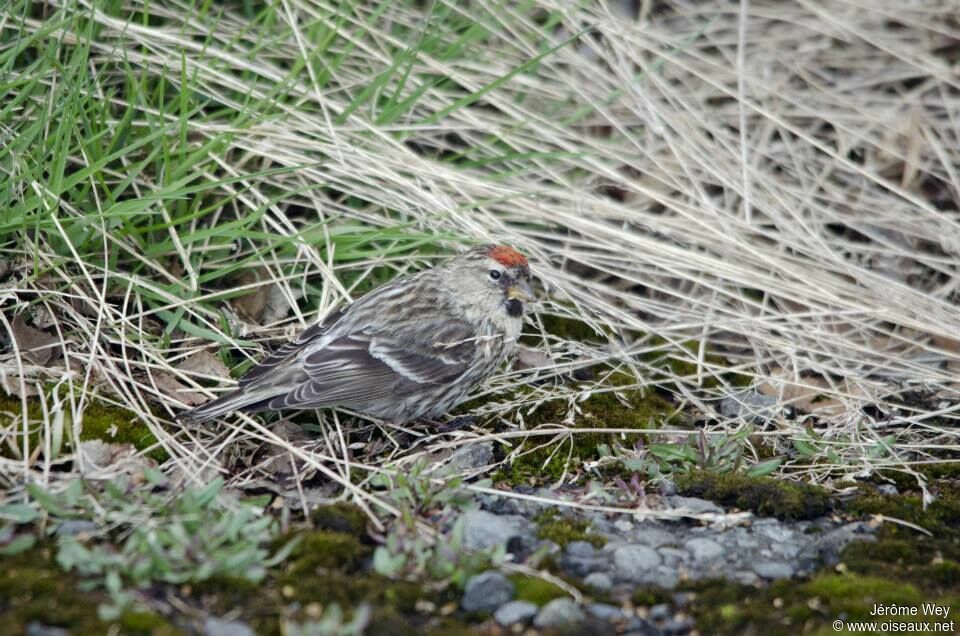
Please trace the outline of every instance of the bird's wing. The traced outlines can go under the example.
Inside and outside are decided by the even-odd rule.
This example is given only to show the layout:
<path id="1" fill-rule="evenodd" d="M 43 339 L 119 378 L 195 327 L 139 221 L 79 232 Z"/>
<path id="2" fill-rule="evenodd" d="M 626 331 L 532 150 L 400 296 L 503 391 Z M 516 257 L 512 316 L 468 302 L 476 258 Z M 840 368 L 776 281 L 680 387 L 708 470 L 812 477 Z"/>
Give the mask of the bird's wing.
<path id="1" fill-rule="evenodd" d="M 302 358 L 303 370 L 309 379 L 282 398 L 282 407 L 305 407 L 337 404 L 349 408 L 396 396 L 408 395 L 427 385 L 443 385 L 454 381 L 472 366 L 475 356 L 474 330 L 465 322 L 445 321 L 434 324 L 426 321 L 418 325 L 410 323 L 382 331 L 363 331 L 341 336 L 308 353 Z M 423 342 L 423 334 L 430 334 L 429 341 Z"/>
<path id="2" fill-rule="evenodd" d="M 325 316 L 320 322 L 312 325 L 272 352 L 263 360 L 240 379 L 238 386 L 242 389 L 250 386 L 269 372 L 276 369 L 311 343 L 324 335 L 345 313 L 345 307 Z"/>

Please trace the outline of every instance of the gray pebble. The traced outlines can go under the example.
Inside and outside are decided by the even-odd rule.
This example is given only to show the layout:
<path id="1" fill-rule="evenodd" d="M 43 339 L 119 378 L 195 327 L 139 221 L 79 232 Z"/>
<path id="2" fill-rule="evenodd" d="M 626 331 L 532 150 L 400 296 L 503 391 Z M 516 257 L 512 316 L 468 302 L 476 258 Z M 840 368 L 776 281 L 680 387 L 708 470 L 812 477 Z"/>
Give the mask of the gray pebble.
<path id="1" fill-rule="evenodd" d="M 256 636 L 251 627 L 245 623 L 237 621 L 227 621 L 214 617 L 207 617 L 204 622 L 204 636 Z"/>
<path id="2" fill-rule="evenodd" d="M 701 538 L 689 539 L 685 544 L 686 549 L 693 555 L 694 560 L 700 563 L 707 563 L 719 559 L 725 552 L 724 548 L 718 543 L 711 539 Z"/>
<path id="3" fill-rule="evenodd" d="M 481 468 L 493 462 L 493 443 L 490 442 L 470 444 L 459 449 L 452 454 L 446 468 L 450 472 L 457 472 Z"/>
<path id="4" fill-rule="evenodd" d="M 639 617 L 633 616 L 628 622 L 626 626 L 626 631 L 624 636 L 663 636 L 663 632 L 651 621 Z"/>
<path id="5" fill-rule="evenodd" d="M 651 620 L 660 621 L 665 619 L 671 616 L 670 606 L 664 602 L 650 607 L 648 615 Z"/>
<path id="6" fill-rule="evenodd" d="M 470 510 L 463 514 L 464 548 L 468 550 L 482 550 L 506 544 L 513 536 L 526 537 L 532 534 L 532 524 L 524 517 L 517 515 L 498 515 L 482 510 Z"/>
<path id="7" fill-rule="evenodd" d="M 39 622 L 33 621 L 27 623 L 25 631 L 26 636 L 69 636 L 69 632 L 64 628 L 53 626 L 49 626 Z"/>
<path id="8" fill-rule="evenodd" d="M 877 493 L 887 496 L 894 496 L 900 494 L 896 486 L 892 484 L 881 484 L 876 487 Z"/>
<path id="9" fill-rule="evenodd" d="M 676 483 L 672 480 L 668 478 L 663 478 L 656 483 L 660 491 L 663 496 L 672 496 L 677 494 L 677 487 Z"/>
<path id="10" fill-rule="evenodd" d="M 586 558 L 593 558 L 597 551 L 591 543 L 584 541 L 572 541 L 567 544 L 566 549 L 567 554 L 577 557 Z"/>
<path id="11" fill-rule="evenodd" d="M 558 627 L 582 622 L 585 618 L 583 610 L 570 598 L 563 597 L 554 599 L 550 601 L 542 607 L 534 620 L 534 626 L 540 629 Z"/>
<path id="12" fill-rule="evenodd" d="M 461 605 L 464 610 L 471 612 L 476 611 L 491 612 L 513 599 L 515 592 L 514 584 L 498 571 L 488 571 L 471 577 L 467 582 Z"/>
<path id="13" fill-rule="evenodd" d="M 656 551 L 649 547 L 641 545 L 622 545 L 615 549 L 613 555 L 615 572 L 618 579 L 637 582 L 647 581 L 649 574 L 662 562 Z"/>
<path id="14" fill-rule="evenodd" d="M 501 625 L 505 627 L 518 623 L 526 623 L 535 617 L 538 612 L 538 608 L 535 604 L 525 601 L 514 600 L 507 603 L 499 607 L 494 614 L 494 619 Z"/>
<path id="15" fill-rule="evenodd" d="M 794 574 L 794 568 L 786 562 L 778 562 L 764 561 L 753 564 L 753 571 L 763 578 L 772 579 L 791 578 Z"/>
<path id="16" fill-rule="evenodd" d="M 675 509 L 682 509 L 692 514 L 699 514 L 712 513 L 719 514 L 723 513 L 723 509 L 715 503 L 701 498 L 677 496 L 672 496 L 667 499 L 667 503 Z"/>
<path id="17" fill-rule="evenodd" d="M 591 603 L 586 606 L 587 613 L 599 620 L 607 622 L 611 622 L 623 619 L 624 615 L 622 609 L 616 606 L 604 603 Z"/>
<path id="18" fill-rule="evenodd" d="M 662 565 L 657 568 L 656 572 L 648 577 L 646 581 L 665 589 L 673 589 L 677 584 L 679 579 L 679 575 L 677 570 L 668 566 Z"/>
<path id="19" fill-rule="evenodd" d="M 668 635 L 675 634 L 679 635 L 689 633 L 695 626 L 694 621 L 688 617 L 681 618 L 674 618 L 667 621 L 660 627 L 663 633 Z"/>
<path id="20" fill-rule="evenodd" d="M 670 531 L 660 526 L 649 523 L 640 523 L 632 534 L 632 538 L 631 543 L 637 543 L 653 547 L 657 547 L 674 543 L 676 540 L 676 531 Z"/>
<path id="21" fill-rule="evenodd" d="M 673 603 L 677 608 L 684 608 L 697 596 L 691 592 L 678 592 L 674 593 L 672 597 Z"/>
<path id="22" fill-rule="evenodd" d="M 605 572 L 593 572 L 585 577 L 584 582 L 588 587 L 598 591 L 608 591 L 613 587 L 613 583 L 609 575 Z"/>

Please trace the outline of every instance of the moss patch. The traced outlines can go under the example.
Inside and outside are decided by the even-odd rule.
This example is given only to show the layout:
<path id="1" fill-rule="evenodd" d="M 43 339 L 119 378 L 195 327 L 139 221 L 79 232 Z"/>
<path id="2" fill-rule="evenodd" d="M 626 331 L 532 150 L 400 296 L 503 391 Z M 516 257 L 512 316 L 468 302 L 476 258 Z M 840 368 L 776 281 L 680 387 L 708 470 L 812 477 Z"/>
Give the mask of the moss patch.
<path id="1" fill-rule="evenodd" d="M 16 556 L 0 558 L 0 634 L 24 634 L 28 624 L 34 622 L 49 626 L 64 628 L 77 635 L 109 633 L 112 625 L 99 621 L 97 606 L 108 599 L 103 593 L 81 591 L 81 579 L 61 570 L 54 560 L 52 548 L 41 546 Z M 153 636 L 170 636 L 184 634 L 160 615 L 152 612 L 137 611 L 124 614 L 116 624 L 122 634 L 145 634 Z"/>
<path id="2" fill-rule="evenodd" d="M 725 580 L 681 584 L 681 589 L 697 592 L 691 608 L 701 632 L 715 634 L 832 634 L 834 620 L 872 620 L 890 618 L 898 622 L 919 623 L 945 621 L 923 613 L 922 603 L 952 608 L 948 623 L 960 608 L 960 524 L 957 484 L 944 480 L 930 485 L 939 491 L 939 498 L 924 510 L 919 494 L 881 496 L 865 485 L 860 495 L 843 506 L 844 513 L 859 517 L 882 514 L 914 523 L 930 530 L 934 536 L 927 536 L 901 524 L 885 523 L 877 533 L 877 542 L 853 542 L 842 551 L 840 565 L 818 573 L 806 581 L 778 581 L 764 588 L 739 585 Z M 919 606 L 918 616 L 870 617 L 873 605 Z"/>
<path id="3" fill-rule="evenodd" d="M 805 582 L 778 581 L 763 589 L 734 584 L 727 581 L 706 581 L 684 586 L 697 593 L 690 608 L 702 633 L 721 634 L 765 633 L 774 634 L 833 634 L 832 623 L 836 620 L 873 620 L 870 614 L 875 603 L 914 606 L 927 602 L 947 607 L 956 602 L 955 598 L 930 596 L 914 585 L 884 578 L 846 574 L 822 573 Z M 921 623 L 933 619 L 922 616 L 922 610 L 918 617 L 900 617 L 896 619 Z"/>
<path id="4" fill-rule="evenodd" d="M 539 514 L 535 519 L 538 525 L 537 538 L 552 541 L 564 548 L 570 541 L 585 541 L 590 543 L 598 549 L 607 543 L 605 537 L 588 532 L 589 522 L 584 519 L 576 517 L 565 517 L 552 508 Z"/>
<path id="5" fill-rule="evenodd" d="M 146 455 L 161 463 L 170 457 L 165 450 L 159 446 L 156 438 L 145 423 L 133 411 L 95 401 L 91 401 L 84 409 L 80 439 L 84 441 L 97 439 L 109 443 L 130 444 L 138 450 L 152 449 Z M 32 450 L 43 446 L 43 413 L 40 403 L 35 399 L 29 399 L 28 404 L 28 427 L 29 445 Z M 16 444 L 16 449 L 10 447 L 9 442 L 0 446 L 0 455 L 9 458 L 19 458 L 19 453 L 22 448 L 22 428 L 16 434 L 7 436 L 8 441 Z M 18 414 L 22 411 L 19 398 L 3 395 L 0 399 L 0 411 Z M 68 420 L 64 425 L 65 444 L 71 445 L 72 426 Z"/>
<path id="6" fill-rule="evenodd" d="M 704 471 L 693 471 L 676 476 L 679 494 L 711 500 L 725 507 L 734 507 L 744 510 L 749 510 L 761 516 L 774 516 L 780 519 L 794 520 L 818 518 L 830 511 L 831 503 L 828 493 L 821 488 L 771 477 L 751 477 L 741 473 L 716 473 Z"/>
<path id="7" fill-rule="evenodd" d="M 362 533 L 354 532 L 361 520 L 351 506 L 333 506 L 319 509 L 311 516 L 317 526 L 349 527 L 350 531 L 320 530 L 288 534 L 277 539 L 274 548 L 284 545 L 297 533 L 303 538 L 286 561 L 275 569 L 264 583 L 253 585 L 246 581 L 219 579 L 196 586 L 194 595 L 215 612 L 241 611 L 240 619 L 249 623 L 258 634 L 280 635 L 280 616 L 298 616 L 306 607 L 336 603 L 348 614 L 361 603 L 370 603 L 374 613 L 367 634 L 460 633 L 469 633 L 468 626 L 451 616 L 441 619 L 418 612 L 417 601 L 428 601 L 439 607 L 445 604 L 459 602 L 459 594 L 453 587 L 437 590 L 418 582 L 389 580 L 369 570 L 373 547 L 361 541 Z"/>
<path id="8" fill-rule="evenodd" d="M 532 577 L 516 575 L 508 578 L 514 583 L 516 590 L 516 600 L 526 601 L 541 606 L 556 598 L 567 596 L 567 593 L 555 585 L 538 577 Z"/>
<path id="9" fill-rule="evenodd" d="M 332 505 L 319 507 L 312 512 L 310 516 L 311 521 L 317 529 L 348 533 L 356 537 L 362 537 L 365 533 L 367 521 L 367 515 L 357 507 L 347 503 L 340 502 Z"/>
<path id="10" fill-rule="evenodd" d="M 493 475 L 494 481 L 506 481 L 513 485 L 555 482 L 566 473 L 575 473 L 581 461 L 599 459 L 598 446 L 622 444 L 623 440 L 616 434 L 598 433 L 576 433 L 555 444 L 544 444 L 550 438 L 532 437 L 521 444 L 521 450 L 511 463 Z M 643 429 L 655 428 L 668 421 L 674 414 L 674 409 L 666 399 L 651 391 L 644 391 L 634 388 L 626 388 L 616 392 L 610 391 L 595 393 L 585 400 L 578 403 L 581 413 L 575 415 L 572 428 L 610 428 Z M 542 424 L 563 422 L 567 417 L 570 405 L 564 400 L 551 400 L 540 405 L 533 413 L 524 415 L 526 426 L 531 429 Z M 608 380 L 615 386 L 627 386 L 634 383 L 634 379 L 626 374 L 616 374 Z M 568 456 L 571 461 L 568 467 Z"/>

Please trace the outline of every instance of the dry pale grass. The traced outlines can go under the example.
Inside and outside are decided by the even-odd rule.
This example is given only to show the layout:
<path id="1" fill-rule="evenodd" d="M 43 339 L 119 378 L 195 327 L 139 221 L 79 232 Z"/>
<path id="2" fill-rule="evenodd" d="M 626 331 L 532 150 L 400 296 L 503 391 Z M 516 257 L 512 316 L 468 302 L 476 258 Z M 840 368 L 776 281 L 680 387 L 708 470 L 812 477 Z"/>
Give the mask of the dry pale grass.
<path id="1" fill-rule="evenodd" d="M 521 397 L 510 390 L 530 372 L 503 372 L 481 390 L 499 397 L 481 409 L 510 425 L 504 434 L 472 430 L 438 436 L 384 429 L 387 442 L 375 461 L 363 461 L 343 414 L 318 414 L 320 434 L 295 440 L 255 418 L 239 416 L 207 429 L 184 429 L 171 417 L 220 378 L 208 369 L 184 369 L 183 360 L 211 346 L 211 334 L 257 358 L 261 339 L 289 335 L 354 295 L 352 287 L 387 267 L 402 273 L 431 261 L 411 250 L 339 261 L 336 228 L 363 226 L 512 243 L 528 254 L 547 294 L 539 312 L 578 318 L 616 335 L 601 345 L 566 341 L 543 331 L 538 315 L 528 325 L 552 360 L 547 372 L 601 364 L 635 373 L 638 385 L 675 386 L 681 404 L 703 414 L 710 435 L 726 435 L 744 424 L 719 414 L 719 400 L 740 390 L 723 383 L 707 388 L 706 379 L 733 368 L 755 376 L 755 385 L 810 414 L 779 419 L 758 437 L 776 453 L 787 452 L 814 422 L 828 453 L 788 459 L 781 471 L 819 482 L 909 467 L 956 446 L 960 358 L 958 295 L 960 128 L 960 17 L 953 2 L 642 2 L 635 17 L 608 3 L 536 3 L 543 11 L 492 8 L 483 3 L 451 3 L 452 12 L 470 16 L 490 31 L 466 56 L 446 56 L 424 47 L 411 57 L 405 95 L 439 77 L 453 80 L 425 88 L 408 112 L 385 122 L 372 97 L 342 115 L 398 56 L 398 26 L 424 24 L 421 8 L 371 3 L 348 11 L 323 1 L 283 0 L 277 23 L 251 28 L 240 10 L 225 10 L 214 23 L 183 2 L 149 3 L 159 25 L 96 12 L 89 72 L 107 84 L 121 59 L 135 74 L 162 75 L 229 111 L 255 110 L 243 125 L 217 117 L 215 108 L 187 120 L 183 141 L 194 147 L 229 132 L 229 147 L 208 151 L 203 179 L 234 179 L 217 187 L 232 198 L 217 214 L 170 227 L 172 253 L 146 256 L 123 232 L 102 232 L 103 251 L 118 250 L 127 265 L 113 270 L 84 257 L 66 264 L 26 232 L 8 259 L 20 267 L 0 290 L 5 306 L 0 326 L 12 333 L 12 308 L 29 306 L 60 339 L 58 366 L 34 365 L 13 346 L 0 360 L 3 383 L 20 395 L 44 384 L 45 440 L 65 426 L 81 427 L 83 406 L 96 396 L 129 408 L 147 423 L 171 457 L 166 468 L 200 479 L 223 467 L 231 454 L 264 442 L 294 461 L 292 482 L 305 506 L 341 493 L 300 488 L 304 474 L 322 473 L 363 505 L 392 509 L 365 486 L 370 475 L 443 450 L 493 439 L 512 443 L 578 433 L 562 420 L 543 430 L 525 430 L 522 417 L 537 400 L 577 400 L 584 391 L 610 390 L 601 382 L 543 388 Z M 262 326 L 228 311 L 228 324 L 219 319 L 224 287 L 204 283 L 208 273 L 254 253 L 262 275 L 244 282 L 278 308 Z M 214 250 L 223 236 L 192 237 L 212 222 L 226 221 L 259 211 L 255 227 L 285 248 L 245 235 L 228 257 Z M 51 479 L 51 457 L 4 462 L 0 474 L 11 489 L 27 478 Z M 316 45 L 317 25 L 339 30 L 330 54 L 292 76 L 288 70 Z M 275 452 L 232 474 L 236 486 L 269 477 Z M 666 352 L 695 370 L 681 377 L 647 361 L 651 352 Z M 202 331 L 159 334 L 169 315 L 182 310 Z M 0 23 L 25 35 L 42 28 L 42 19 L 5 15 Z M 137 113 L 133 128 L 179 121 L 176 113 Z M 134 185 L 144 198 L 158 189 L 158 181 L 140 172 Z M 22 197 L 44 192 L 44 182 L 23 183 Z M 97 214 L 61 206 L 55 218 Z M 82 34 L 62 32 L 63 47 L 87 40 Z M 119 109 L 131 106 L 119 92 L 103 92 Z M 548 13 L 561 19 L 545 33 L 541 18 Z M 445 161 L 458 152 L 487 161 Z M 306 314 L 302 298 L 320 295 Z M 396 76 L 374 93 L 395 89 Z M 885 438 L 892 452 L 874 452 Z"/>

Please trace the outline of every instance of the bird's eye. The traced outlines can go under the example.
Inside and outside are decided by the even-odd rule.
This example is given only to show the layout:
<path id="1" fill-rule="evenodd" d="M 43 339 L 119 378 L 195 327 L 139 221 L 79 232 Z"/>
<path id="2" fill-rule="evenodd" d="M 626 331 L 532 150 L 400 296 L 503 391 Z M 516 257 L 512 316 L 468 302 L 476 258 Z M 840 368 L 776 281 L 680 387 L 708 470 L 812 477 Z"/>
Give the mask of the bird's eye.
<path id="1" fill-rule="evenodd" d="M 492 280 L 497 280 L 501 278 L 502 274 L 500 271 L 494 269 L 489 271 L 489 275 Z"/>

